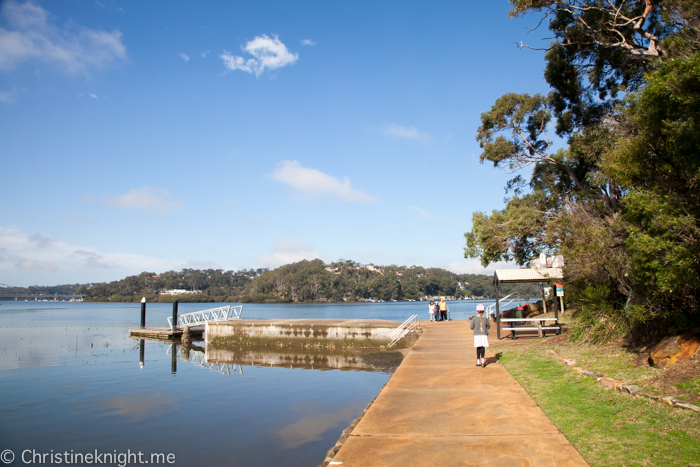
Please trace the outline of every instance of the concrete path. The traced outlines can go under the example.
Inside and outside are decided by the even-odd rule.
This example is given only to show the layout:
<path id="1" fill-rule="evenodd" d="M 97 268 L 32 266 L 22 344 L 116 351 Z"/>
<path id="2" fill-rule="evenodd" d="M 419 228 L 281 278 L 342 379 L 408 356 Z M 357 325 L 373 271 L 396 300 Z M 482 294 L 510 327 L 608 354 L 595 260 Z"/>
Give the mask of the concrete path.
<path id="1" fill-rule="evenodd" d="M 332 465 L 355 466 L 588 466 L 578 452 L 558 430 L 526 392 L 487 350 L 487 368 L 476 367 L 472 333 L 466 320 L 423 324 L 424 332 L 334 458 Z"/>

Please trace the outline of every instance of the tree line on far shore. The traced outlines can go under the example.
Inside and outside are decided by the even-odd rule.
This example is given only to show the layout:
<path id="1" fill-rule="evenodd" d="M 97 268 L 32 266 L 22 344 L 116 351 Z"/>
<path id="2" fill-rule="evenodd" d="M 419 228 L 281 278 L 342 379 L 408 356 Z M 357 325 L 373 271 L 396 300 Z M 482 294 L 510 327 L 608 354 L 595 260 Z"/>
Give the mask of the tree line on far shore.
<path id="1" fill-rule="evenodd" d="M 362 301 L 420 300 L 429 297 L 443 296 L 456 299 L 476 297 L 483 298 L 495 298 L 491 275 L 478 274 L 456 274 L 440 268 L 362 265 L 350 260 L 341 260 L 328 264 L 318 259 L 287 264 L 272 270 L 264 269 L 245 269 L 237 271 L 186 269 L 161 273 L 145 272 L 107 283 L 45 287 L 34 286 L 29 288 L 44 293 L 75 293 L 83 295 L 85 301 L 98 302 L 138 302 L 145 296 L 149 302 L 230 302 L 253 303 L 292 303 Z M 540 293 L 537 284 L 518 284 L 500 287 L 502 296 L 515 292 L 524 297 L 539 297 Z"/>

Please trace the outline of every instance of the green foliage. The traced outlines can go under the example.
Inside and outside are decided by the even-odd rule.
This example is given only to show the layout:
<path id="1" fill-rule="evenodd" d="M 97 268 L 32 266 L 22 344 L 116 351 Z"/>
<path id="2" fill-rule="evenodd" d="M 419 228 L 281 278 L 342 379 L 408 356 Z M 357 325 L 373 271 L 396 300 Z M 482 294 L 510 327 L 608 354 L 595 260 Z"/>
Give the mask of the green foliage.
<path id="1" fill-rule="evenodd" d="M 494 293 L 490 275 L 458 275 L 439 268 L 425 268 L 417 266 L 362 266 L 354 262 L 340 261 L 326 265 L 319 260 L 304 261 L 283 266 L 262 275 L 246 286 L 242 300 L 253 302 L 331 302 L 365 300 L 416 300 L 437 296 L 467 297 L 476 296 L 492 297 Z M 523 295 L 536 296 L 536 288 L 522 288 Z"/>
<path id="2" fill-rule="evenodd" d="M 599 122 L 615 104 L 622 92 L 634 92 L 642 85 L 644 73 L 649 70 L 663 53 L 660 42 L 671 33 L 673 28 L 662 19 L 663 7 L 657 4 L 645 16 L 646 3 L 642 0 L 622 2 L 603 2 L 599 0 L 510 0 L 513 6 L 510 16 L 520 16 L 530 12 L 545 13 L 548 17 L 550 31 L 555 35 L 546 56 L 545 78 L 553 90 L 550 96 L 553 112 L 557 119 L 557 132 L 562 135 Z"/>
<path id="3" fill-rule="evenodd" d="M 209 302 L 222 301 L 222 298 L 239 295 L 250 279 L 267 270 L 256 270 L 226 271 L 209 269 L 205 270 L 185 269 L 179 272 L 173 271 L 157 274 L 150 272 L 144 272 L 137 276 L 129 276 L 119 281 L 113 281 L 109 283 L 97 283 L 84 288 L 85 300 L 90 301 L 103 301 L 138 302 L 145 295 L 149 301 L 171 302 L 175 300 L 183 302 Z M 161 295 L 160 292 L 173 289 L 187 290 L 192 293 L 177 295 Z"/>
<path id="4" fill-rule="evenodd" d="M 698 300 L 700 292 L 700 53 L 683 60 L 677 59 L 669 60 L 657 71 L 647 76 L 648 85 L 640 92 L 630 97 L 629 104 L 624 110 L 631 128 L 618 146 L 604 161 L 604 168 L 619 179 L 630 190 L 623 204 L 623 219 L 629 234 L 625 242 L 630 259 L 630 276 L 634 277 L 633 292 L 636 297 L 630 310 L 630 316 L 636 324 L 639 334 L 649 334 L 651 329 L 661 326 L 672 333 L 700 323 Z"/>
<path id="5" fill-rule="evenodd" d="M 623 139 L 618 149 L 606 159 L 604 168 L 625 186 L 656 191 L 665 195 L 676 197 L 683 203 L 691 205 L 695 211 L 700 205 L 700 52 L 685 60 L 674 59 L 669 61 L 658 71 L 647 76 L 648 85 L 641 92 L 631 96 L 624 112 L 630 121 L 630 136 Z"/>
<path id="6" fill-rule="evenodd" d="M 528 181 L 521 173 L 508 182 L 506 190 L 516 192 L 501 211 L 473 214 L 472 232 L 466 233 L 465 257 L 479 257 L 484 265 L 501 260 L 513 260 L 522 265 L 542 251 L 563 254 L 566 261 L 565 278 L 569 299 L 582 316 L 574 334 L 578 339 L 598 340 L 614 338 L 624 332 L 648 342 L 699 324 L 698 301 L 700 294 L 700 72 L 700 5 L 690 0 L 606 2 L 595 0 L 512 0 L 514 16 L 535 10 L 546 14 L 555 40 L 547 52 L 545 75 L 553 90 L 548 97 L 505 94 L 483 115 L 477 138 L 484 150 L 480 160 L 491 160 L 495 166 L 516 170 L 530 164 L 534 168 Z M 560 135 L 569 135 L 568 147 L 551 155 L 545 126 L 552 120 Z"/>
<path id="7" fill-rule="evenodd" d="M 594 342 L 604 342 L 621 336 L 630 331 L 626 320 L 611 306 L 612 298 L 612 291 L 607 286 L 589 286 L 583 292 L 577 301 L 579 307 L 576 313 L 576 320 L 570 334 L 571 341 Z"/>
<path id="8" fill-rule="evenodd" d="M 475 212 L 472 217 L 472 231 L 465 234 L 467 245 L 465 252 L 465 258 L 480 258 L 482 264 L 485 268 L 491 263 L 501 261 L 515 261 L 519 264 L 524 264 L 531 258 L 539 255 L 540 251 L 554 245 L 547 245 L 544 232 L 546 227 L 546 219 L 541 215 L 542 211 L 536 195 L 532 195 L 521 198 L 517 197 L 511 198 L 502 212 L 494 210 L 490 216 L 480 212 Z"/>
<path id="9" fill-rule="evenodd" d="M 504 166 L 511 170 L 516 170 L 547 152 L 549 147 L 549 141 L 545 138 L 547 126 L 551 120 L 551 115 L 547 99 L 539 94 L 532 96 L 520 94 L 509 93 L 498 99 L 490 111 L 483 113 L 481 117 L 482 125 L 478 130 L 477 139 L 484 151 L 480 157 L 481 162 L 488 159 L 496 166 Z M 500 134 L 510 132 L 510 139 Z"/>

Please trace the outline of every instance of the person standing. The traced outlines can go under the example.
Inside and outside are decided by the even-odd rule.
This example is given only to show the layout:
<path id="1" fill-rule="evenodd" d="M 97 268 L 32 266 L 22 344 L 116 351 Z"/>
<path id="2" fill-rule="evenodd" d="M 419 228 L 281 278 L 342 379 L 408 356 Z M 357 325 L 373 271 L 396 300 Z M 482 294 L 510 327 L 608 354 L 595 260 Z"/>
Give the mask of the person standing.
<path id="1" fill-rule="evenodd" d="M 440 303 L 436 302 L 434 304 L 434 312 L 435 320 L 436 322 L 441 321 L 439 306 L 439 304 Z"/>
<path id="2" fill-rule="evenodd" d="M 435 319 L 434 312 L 435 314 L 434 302 L 432 301 L 430 301 L 429 306 L 429 312 L 430 320 L 431 322 L 435 321 Z"/>
<path id="3" fill-rule="evenodd" d="M 447 313 L 449 309 L 446 302 L 445 301 L 442 297 L 439 306 L 441 318 L 443 320 L 447 320 Z"/>
<path id="4" fill-rule="evenodd" d="M 478 304 L 476 308 L 479 317 L 473 317 L 471 321 L 470 327 L 474 332 L 474 346 L 476 349 L 477 357 L 476 366 L 480 366 L 485 367 L 485 348 L 489 347 L 488 338 L 487 338 L 490 327 L 489 319 L 484 317 L 485 308 L 483 304 Z"/>

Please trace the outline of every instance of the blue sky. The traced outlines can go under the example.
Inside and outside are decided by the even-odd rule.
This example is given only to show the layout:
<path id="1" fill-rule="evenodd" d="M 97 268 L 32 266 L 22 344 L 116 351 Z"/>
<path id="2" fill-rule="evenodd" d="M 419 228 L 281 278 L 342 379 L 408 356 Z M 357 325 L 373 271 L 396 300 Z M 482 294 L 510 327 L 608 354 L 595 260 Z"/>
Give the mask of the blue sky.
<path id="1" fill-rule="evenodd" d="M 481 114 L 506 92 L 545 92 L 543 53 L 515 47 L 521 41 L 539 46 L 546 30 L 527 34 L 539 18 L 508 19 L 508 1 L 413 2 L 409 1 L 210 2 L 79 0 L 25 2 L 8 0 L 0 5 L 0 151 L 2 166 L 0 233 L 0 282 L 21 286 L 117 280 L 127 275 L 188 267 L 233 269 L 271 267 L 316 256 L 328 262 L 342 258 L 367 263 L 442 267 L 456 272 L 487 273 L 476 260 L 463 259 L 464 233 L 471 229 L 471 212 L 502 208 L 507 174 L 477 160 L 480 153 L 475 137 Z"/>

